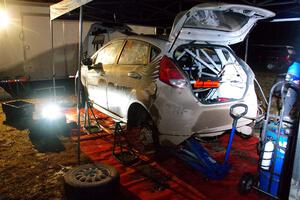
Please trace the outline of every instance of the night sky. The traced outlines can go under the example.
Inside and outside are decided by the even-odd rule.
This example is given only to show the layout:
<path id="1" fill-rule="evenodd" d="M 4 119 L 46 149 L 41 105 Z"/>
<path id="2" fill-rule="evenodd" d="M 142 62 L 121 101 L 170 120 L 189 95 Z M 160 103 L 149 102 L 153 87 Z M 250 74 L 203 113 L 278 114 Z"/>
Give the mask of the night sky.
<path id="1" fill-rule="evenodd" d="M 300 22 L 281 22 L 273 23 L 269 22 L 267 23 L 259 23 L 254 29 L 251 33 L 250 36 L 249 44 L 264 44 L 281 45 L 285 45 L 294 46 L 297 52 L 298 56 L 299 56 L 300 52 Z"/>
<path id="2" fill-rule="evenodd" d="M 296 52 L 298 58 L 300 58 L 300 21 L 298 22 L 278 22 L 274 23 L 268 22 L 258 23 L 253 29 L 250 33 L 249 38 L 249 49 L 252 48 L 256 48 L 251 46 L 254 44 L 285 45 L 292 46 L 295 48 Z M 231 46 L 234 50 L 235 52 L 240 58 L 244 58 L 245 52 L 245 40 L 243 43 L 239 43 Z"/>

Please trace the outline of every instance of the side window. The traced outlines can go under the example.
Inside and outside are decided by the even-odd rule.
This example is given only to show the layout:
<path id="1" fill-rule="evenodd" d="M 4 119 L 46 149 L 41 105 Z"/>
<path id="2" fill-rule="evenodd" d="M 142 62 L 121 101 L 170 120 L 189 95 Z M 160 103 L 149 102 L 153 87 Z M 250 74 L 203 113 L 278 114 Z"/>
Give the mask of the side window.
<path id="1" fill-rule="evenodd" d="M 159 55 L 160 51 L 159 49 L 153 46 L 151 48 L 150 57 L 150 61 L 152 61 Z"/>
<path id="2" fill-rule="evenodd" d="M 130 65 L 143 65 L 148 64 L 149 52 L 149 45 L 148 43 L 136 40 L 128 40 L 120 56 L 118 64 Z"/>
<path id="3" fill-rule="evenodd" d="M 112 43 L 105 47 L 99 51 L 96 58 L 95 63 L 96 64 L 100 62 L 103 64 L 114 64 L 116 57 L 117 57 L 120 50 L 123 45 L 124 40 L 119 40 L 117 41 Z"/>

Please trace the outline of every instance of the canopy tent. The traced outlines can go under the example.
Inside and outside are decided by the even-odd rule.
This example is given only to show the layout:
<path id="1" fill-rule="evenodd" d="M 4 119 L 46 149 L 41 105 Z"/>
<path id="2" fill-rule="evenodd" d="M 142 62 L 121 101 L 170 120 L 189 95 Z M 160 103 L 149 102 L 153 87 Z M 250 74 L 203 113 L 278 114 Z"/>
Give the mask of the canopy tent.
<path id="1" fill-rule="evenodd" d="M 94 0 L 94 1 L 84 5 L 83 19 L 93 21 L 114 22 L 147 26 L 163 27 L 161 28 L 171 27 L 175 16 L 178 12 L 189 9 L 197 4 L 206 2 L 217 1 L 217 0 L 140 0 Z M 300 5 L 299 0 L 219 0 L 221 2 L 240 4 L 244 4 L 261 7 L 271 10 L 276 13 L 276 18 L 291 18 L 300 17 Z M 63 0 L 10 0 L 12 1 L 30 4 L 33 2 L 42 3 L 40 2 L 52 4 L 60 2 Z M 79 9 L 71 10 L 66 14 L 59 17 L 61 19 L 73 19 L 77 20 L 79 17 Z"/>
<path id="2" fill-rule="evenodd" d="M 153 26 L 165 28 L 172 26 L 173 20 L 177 13 L 190 8 L 195 5 L 200 3 L 209 2 L 208 0 L 166 0 L 164 1 L 158 0 L 85 0 L 31 0 L 29 1 L 39 2 L 58 3 L 50 6 L 50 11 L 51 21 L 58 18 L 63 19 L 79 19 L 79 35 L 78 74 L 80 80 L 80 66 L 82 47 L 82 22 L 83 18 L 87 20 L 107 22 L 134 24 L 148 26 Z M 229 0 L 223 0 L 223 2 L 234 3 L 239 3 L 257 6 L 266 8 L 276 12 L 278 17 L 284 16 L 288 16 L 288 14 L 292 14 L 294 19 L 297 14 L 300 18 L 300 4 L 298 0 L 241 0 L 237 1 Z M 53 61 L 53 84 L 55 89 L 55 67 Z M 78 103 L 78 126 L 80 122 L 79 103 Z M 78 94 L 79 94 L 80 84 L 77 84 L 78 88 L 77 89 Z M 52 36 L 52 47 L 53 45 L 53 33 Z M 53 32 L 52 27 L 52 22 L 51 25 L 51 32 Z M 85 13 L 82 12 L 84 6 Z M 248 55 L 246 51 L 244 55 Z M 54 96 L 56 95 L 54 88 Z M 292 13 L 288 13 L 292 10 Z M 246 50 L 247 48 L 247 42 L 246 44 Z M 79 95 L 78 96 L 78 102 L 79 100 Z"/>
<path id="3" fill-rule="evenodd" d="M 84 5 L 94 0 L 64 0 L 56 4 L 54 4 L 50 6 L 50 20 L 53 20 L 63 15 Z"/>
<path id="4" fill-rule="evenodd" d="M 181 11 L 189 8 L 198 3 L 206 2 L 208 1 L 196 0 L 168 0 L 164 1 L 154 0 L 145 0 L 141 1 L 135 0 L 76 0 L 64 0 L 50 7 L 51 29 L 52 32 L 52 20 L 61 17 L 68 19 L 75 19 L 79 16 L 79 43 L 78 66 L 78 75 L 77 94 L 78 138 L 78 146 L 77 151 L 78 159 L 78 163 L 80 163 L 80 108 L 79 104 L 80 98 L 80 77 L 81 79 L 80 67 L 82 52 L 82 33 L 83 5 L 86 5 L 87 11 L 86 17 L 94 20 L 98 20 L 110 22 L 126 23 L 144 25 L 150 25 L 160 27 L 166 27 L 171 25 L 176 14 Z M 241 3 L 248 4 L 261 7 L 265 7 L 276 12 L 279 17 L 287 15 L 287 19 L 292 12 L 294 18 L 300 15 L 300 5 L 298 0 L 252 0 L 254 1 L 246 0 L 240 0 Z M 54 92 L 55 90 L 55 67 L 53 61 L 53 76 Z M 53 31 L 51 37 L 52 45 L 52 52 L 53 50 Z M 297 184 L 297 187 L 291 189 L 298 192 L 299 188 Z M 297 182 L 297 175 L 295 172 L 294 177 Z M 222 0 L 225 2 L 233 2 L 230 0 Z M 79 12 L 74 10 L 80 7 Z M 299 168 L 296 164 L 295 169 Z M 64 15 L 69 12 L 69 15 Z M 246 46 L 249 45 L 247 41 Z"/>

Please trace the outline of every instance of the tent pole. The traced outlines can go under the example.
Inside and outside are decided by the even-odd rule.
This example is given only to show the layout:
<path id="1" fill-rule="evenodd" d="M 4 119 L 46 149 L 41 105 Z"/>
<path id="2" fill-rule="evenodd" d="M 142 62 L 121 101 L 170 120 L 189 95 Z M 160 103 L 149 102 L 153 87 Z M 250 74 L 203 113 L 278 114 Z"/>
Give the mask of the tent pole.
<path id="1" fill-rule="evenodd" d="M 78 118 L 77 125 L 78 129 L 77 136 L 77 151 L 78 165 L 80 165 L 80 138 L 81 134 L 80 127 L 81 129 L 80 122 L 80 99 L 81 81 L 81 65 L 82 47 L 82 26 L 83 22 L 82 17 L 83 8 L 84 7 L 80 6 L 79 24 L 79 43 L 78 60 L 78 69 L 77 94 L 77 114 Z"/>
<path id="2" fill-rule="evenodd" d="M 51 49 L 52 65 L 52 73 L 53 89 L 53 94 L 54 102 L 56 102 L 56 80 L 55 78 L 56 74 L 55 70 L 54 55 L 54 48 L 53 33 L 53 22 L 54 21 L 50 20 L 50 24 L 51 40 Z"/>
<path id="3" fill-rule="evenodd" d="M 67 55 L 66 46 L 65 31 L 65 20 L 63 20 L 63 28 L 62 26 L 63 30 L 62 28 L 63 32 L 63 38 L 64 54 L 64 59 L 65 71 L 65 75 L 68 79 L 69 75 L 68 70 Z"/>
<path id="4" fill-rule="evenodd" d="M 248 47 L 249 39 L 249 35 L 246 39 L 245 50 L 245 55 L 244 60 L 247 64 L 248 56 Z"/>

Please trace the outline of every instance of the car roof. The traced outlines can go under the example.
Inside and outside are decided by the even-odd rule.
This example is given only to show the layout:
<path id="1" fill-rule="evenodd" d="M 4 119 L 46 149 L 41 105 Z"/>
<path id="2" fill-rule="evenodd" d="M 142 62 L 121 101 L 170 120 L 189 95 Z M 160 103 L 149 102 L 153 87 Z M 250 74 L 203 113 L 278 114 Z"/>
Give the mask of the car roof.
<path id="1" fill-rule="evenodd" d="M 168 40 L 163 37 L 154 35 L 134 35 L 130 36 L 126 36 L 117 38 L 112 40 L 111 42 L 115 40 L 122 39 L 134 39 L 144 41 L 149 43 L 161 49 L 163 49 L 165 45 Z"/>

